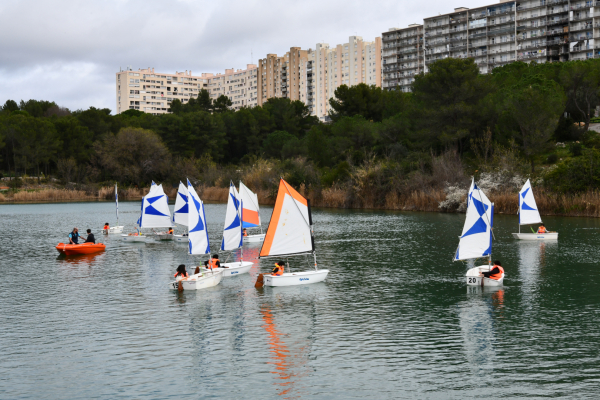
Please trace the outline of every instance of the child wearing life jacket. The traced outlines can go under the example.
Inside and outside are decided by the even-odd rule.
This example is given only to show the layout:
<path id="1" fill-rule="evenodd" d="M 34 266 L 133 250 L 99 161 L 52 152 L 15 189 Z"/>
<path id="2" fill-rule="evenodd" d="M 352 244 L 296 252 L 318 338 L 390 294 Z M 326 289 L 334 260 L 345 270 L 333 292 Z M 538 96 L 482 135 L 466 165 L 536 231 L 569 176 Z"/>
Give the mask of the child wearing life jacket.
<path id="1" fill-rule="evenodd" d="M 492 268 L 489 272 L 481 272 L 482 276 L 492 279 L 497 280 L 499 280 L 504 272 L 504 270 L 501 265 L 501 261 L 494 261 L 494 264 Z"/>
<path id="2" fill-rule="evenodd" d="M 185 280 L 189 277 L 184 264 L 182 264 L 177 267 L 177 271 L 174 276 L 176 279 L 176 281 Z"/>
<path id="3" fill-rule="evenodd" d="M 248 236 L 247 231 L 247 229 L 245 228 L 243 228 L 243 235 L 244 237 Z"/>
<path id="4" fill-rule="evenodd" d="M 107 234 L 109 232 L 110 226 L 109 228 L 109 224 L 108 222 L 106 223 L 105 224 L 103 228 L 104 233 Z"/>
<path id="5" fill-rule="evenodd" d="M 281 276 L 282 274 L 283 276 L 285 263 L 282 261 L 281 261 L 275 264 L 274 263 L 275 267 L 272 271 L 272 275 L 277 276 Z"/>
<path id="6" fill-rule="evenodd" d="M 538 229 L 537 233 L 539 234 L 543 234 L 548 232 L 545 227 L 542 223 Z"/>

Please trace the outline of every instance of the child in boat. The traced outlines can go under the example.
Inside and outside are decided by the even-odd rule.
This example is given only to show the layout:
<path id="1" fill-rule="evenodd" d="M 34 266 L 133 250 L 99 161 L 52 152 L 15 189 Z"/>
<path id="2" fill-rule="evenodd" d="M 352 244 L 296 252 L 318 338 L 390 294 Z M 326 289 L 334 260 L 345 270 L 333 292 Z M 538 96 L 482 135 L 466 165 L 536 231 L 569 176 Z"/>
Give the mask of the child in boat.
<path id="1" fill-rule="evenodd" d="M 104 233 L 107 234 L 109 232 L 110 226 L 109 228 L 109 224 L 108 222 L 106 223 L 105 224 L 103 228 Z"/>
<path id="2" fill-rule="evenodd" d="M 87 237 L 85 241 L 85 243 L 91 243 L 95 244 L 96 241 L 95 240 L 94 234 L 91 233 L 91 229 L 87 229 Z"/>
<path id="3" fill-rule="evenodd" d="M 279 261 L 281 262 L 276 263 L 271 273 L 275 276 L 279 276 L 283 275 L 285 263 L 283 261 Z"/>
<path id="4" fill-rule="evenodd" d="M 78 232 L 78 228 L 76 227 L 75 227 L 68 237 L 69 237 L 69 243 L 72 244 L 78 244 L 78 240 L 80 236 Z"/>
<path id="5" fill-rule="evenodd" d="M 539 234 L 543 234 L 548 232 L 545 227 L 542 223 L 538 229 L 537 233 Z"/>
<path id="6" fill-rule="evenodd" d="M 221 267 L 220 262 L 218 255 L 219 254 L 214 254 L 212 257 L 212 258 L 209 263 L 208 268 L 212 269 Z"/>
<path id="7" fill-rule="evenodd" d="M 244 237 L 248 236 L 247 231 L 247 229 L 245 228 L 243 228 L 243 235 Z"/>
<path id="8" fill-rule="evenodd" d="M 171 226 L 168 230 L 168 234 L 171 234 L 171 236 L 174 232 L 172 227 Z"/>
<path id="9" fill-rule="evenodd" d="M 176 279 L 176 281 L 185 280 L 189 277 L 184 264 L 182 264 L 178 266 L 177 271 L 174 276 Z"/>
<path id="10" fill-rule="evenodd" d="M 501 261 L 494 261 L 494 264 L 492 268 L 489 272 L 482 272 L 481 275 L 488 278 L 492 279 L 499 280 L 504 272 L 504 270 L 501 265 Z"/>

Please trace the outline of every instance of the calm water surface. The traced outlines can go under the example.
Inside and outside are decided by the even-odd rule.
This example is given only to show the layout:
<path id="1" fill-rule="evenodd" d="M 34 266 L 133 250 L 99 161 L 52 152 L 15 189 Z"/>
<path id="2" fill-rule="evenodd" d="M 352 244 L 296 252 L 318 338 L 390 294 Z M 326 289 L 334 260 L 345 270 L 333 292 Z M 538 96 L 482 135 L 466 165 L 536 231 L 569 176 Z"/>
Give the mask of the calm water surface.
<path id="1" fill-rule="evenodd" d="M 74 203 L 70 204 L 0 205 L 1 286 L 0 295 L 0 399 L 212 398 L 314 399 L 473 398 L 555 397 L 598 398 L 600 386 L 600 219 L 545 218 L 548 229 L 561 231 L 559 243 L 524 243 L 509 237 L 516 230 L 517 216 L 496 216 L 494 258 L 502 259 L 507 275 L 504 288 L 494 291 L 467 288 L 464 282 L 465 264 L 451 261 L 465 215 L 314 210 L 319 266 L 331 269 L 327 282 L 299 287 L 254 289 L 256 274 L 270 270 L 273 261 L 257 260 L 258 246 L 244 248 L 244 258 L 257 262 L 249 274 L 225 279 L 219 286 L 207 290 L 178 293 L 166 288 L 180 262 L 189 265 L 204 259 L 187 256 L 185 245 L 172 243 L 124 244 L 116 236 L 99 238 L 108 245 L 105 254 L 61 258 L 53 247 L 65 239 L 73 226 L 98 232 L 105 221 L 115 223 L 113 203 Z M 213 250 L 219 246 L 226 205 L 206 206 Z M 139 216 L 138 202 L 121 204 L 121 222 L 130 228 Z M 291 269 L 304 268 L 305 260 L 293 260 Z M 263 221 L 268 221 L 271 209 L 262 209 Z"/>

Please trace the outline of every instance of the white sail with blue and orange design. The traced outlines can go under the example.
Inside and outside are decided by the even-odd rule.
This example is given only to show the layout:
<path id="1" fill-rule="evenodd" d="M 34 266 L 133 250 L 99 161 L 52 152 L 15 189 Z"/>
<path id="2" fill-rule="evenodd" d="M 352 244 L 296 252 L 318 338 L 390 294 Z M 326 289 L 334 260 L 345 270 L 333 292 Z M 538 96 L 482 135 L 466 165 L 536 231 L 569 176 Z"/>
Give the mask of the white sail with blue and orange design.
<path id="1" fill-rule="evenodd" d="M 243 228 L 254 228 L 261 227 L 262 231 L 261 223 L 258 200 L 257 195 L 253 192 L 246 186 L 240 181 L 239 188 L 239 195 L 243 205 Z"/>
<path id="2" fill-rule="evenodd" d="M 493 205 L 484 193 L 473 181 L 468 197 L 468 204 L 465 222 L 457 251 L 454 258 L 455 261 L 487 257 L 491 256 L 492 246 L 493 210 Z"/>
<path id="3" fill-rule="evenodd" d="M 187 224 L 189 229 L 188 238 L 188 251 L 190 255 L 199 254 L 210 254 L 210 247 L 207 227 L 204 207 L 203 203 L 188 179 L 187 183 L 188 201 L 188 222 Z"/>

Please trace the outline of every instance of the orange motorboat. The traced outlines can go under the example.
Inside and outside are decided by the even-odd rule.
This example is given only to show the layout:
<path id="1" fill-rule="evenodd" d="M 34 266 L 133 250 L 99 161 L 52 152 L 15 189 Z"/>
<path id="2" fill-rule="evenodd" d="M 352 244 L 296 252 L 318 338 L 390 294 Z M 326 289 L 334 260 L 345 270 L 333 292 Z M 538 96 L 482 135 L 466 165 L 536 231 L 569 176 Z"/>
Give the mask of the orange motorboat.
<path id="1" fill-rule="evenodd" d="M 59 252 L 66 255 L 89 254 L 104 251 L 106 247 L 104 243 L 90 243 L 72 244 L 68 244 L 60 243 L 55 247 Z"/>

